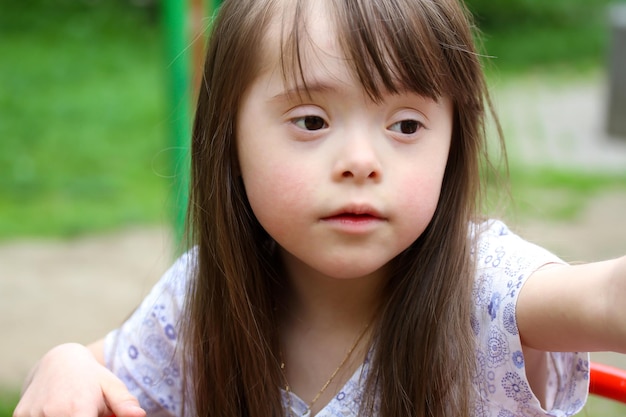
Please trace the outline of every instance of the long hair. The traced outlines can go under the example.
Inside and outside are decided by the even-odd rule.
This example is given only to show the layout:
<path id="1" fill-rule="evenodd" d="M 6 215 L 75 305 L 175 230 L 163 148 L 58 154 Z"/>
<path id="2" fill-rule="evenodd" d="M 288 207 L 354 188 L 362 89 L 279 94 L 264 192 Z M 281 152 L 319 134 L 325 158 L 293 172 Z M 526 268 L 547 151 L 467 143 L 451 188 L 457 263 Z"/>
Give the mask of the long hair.
<path id="1" fill-rule="evenodd" d="M 433 219 L 420 237 L 392 261 L 393 271 L 382 299 L 383 306 L 374 335 L 376 342 L 361 413 L 366 415 L 379 407 L 381 416 L 470 416 L 473 398 L 472 380 L 475 349 L 470 323 L 472 286 L 474 273 L 470 224 L 477 220 L 480 194 L 480 168 L 483 152 L 485 107 L 488 99 L 480 60 L 473 43 L 472 23 L 465 8 L 455 0 L 329 0 L 331 13 L 347 62 L 371 99 L 380 99 L 385 92 L 412 91 L 434 99 L 447 95 L 454 103 L 452 142 L 438 204 Z M 272 241 L 253 215 L 238 173 L 236 146 L 238 108 L 245 93 L 260 71 L 269 24 L 282 23 L 281 54 L 283 77 L 304 79 L 299 48 L 306 39 L 304 0 L 288 0 L 293 12 L 283 14 L 285 0 L 225 0 L 213 24 L 193 128 L 190 199 L 188 221 L 196 256 L 195 276 L 190 285 L 183 327 L 185 374 L 184 392 L 189 413 L 201 416 L 282 416 L 275 301 L 282 290 L 280 269 Z"/>

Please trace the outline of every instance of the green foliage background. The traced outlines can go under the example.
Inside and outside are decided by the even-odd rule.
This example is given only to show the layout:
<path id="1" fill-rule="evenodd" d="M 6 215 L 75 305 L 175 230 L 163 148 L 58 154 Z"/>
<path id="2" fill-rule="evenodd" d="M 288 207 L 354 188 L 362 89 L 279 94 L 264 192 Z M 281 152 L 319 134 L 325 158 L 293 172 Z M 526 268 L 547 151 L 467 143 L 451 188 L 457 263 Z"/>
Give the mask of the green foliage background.
<path id="1" fill-rule="evenodd" d="M 3 58 L 0 75 L 0 240 L 23 236 L 69 236 L 106 230 L 132 224 L 169 223 L 172 211 L 173 153 L 166 133 L 170 115 L 166 114 L 164 87 L 169 64 L 164 60 L 157 5 L 148 9 L 134 6 L 127 1 L 69 0 L 0 0 L 0 54 Z M 607 10 L 608 0 L 470 0 L 467 5 L 476 15 L 482 34 L 489 72 L 505 78 L 532 72 L 558 71 L 583 73 L 602 66 L 605 60 L 609 34 Z"/>
<path id="2" fill-rule="evenodd" d="M 620 0 L 467 0 L 466 3 L 483 35 L 485 53 L 495 57 L 495 65 L 501 71 L 518 73 L 531 70 L 560 68 L 565 70 L 594 68 L 604 63 L 609 42 L 610 28 L 609 6 L 625 1 Z"/>
<path id="3" fill-rule="evenodd" d="M 606 8 L 613 0 L 596 0 L 592 2 L 585 0 L 467 0 L 466 3 L 481 28 L 486 31 L 496 31 L 509 30 L 526 26 L 535 27 L 549 27 L 566 28 L 572 26 L 577 26 L 591 18 L 595 20 L 604 19 L 608 14 Z"/>
<path id="4" fill-rule="evenodd" d="M 64 236 L 104 230 L 130 224 L 153 223 L 167 221 L 167 178 L 172 175 L 165 132 L 167 125 L 163 88 L 167 67 L 161 52 L 162 40 L 159 28 L 144 11 L 119 2 L 97 4 L 69 1 L 47 1 L 5 2 L 0 7 L 0 77 L 2 84 L 0 91 L 0 240 L 20 236 Z"/>

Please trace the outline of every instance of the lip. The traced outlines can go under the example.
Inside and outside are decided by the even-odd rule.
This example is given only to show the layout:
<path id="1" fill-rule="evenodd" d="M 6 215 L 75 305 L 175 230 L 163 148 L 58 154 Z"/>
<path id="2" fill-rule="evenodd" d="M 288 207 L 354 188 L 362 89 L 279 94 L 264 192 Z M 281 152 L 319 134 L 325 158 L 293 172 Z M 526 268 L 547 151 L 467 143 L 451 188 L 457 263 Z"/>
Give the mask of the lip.
<path id="1" fill-rule="evenodd" d="M 362 205 L 350 205 L 342 208 L 321 219 L 322 222 L 333 224 L 334 226 L 356 232 L 363 231 L 372 227 L 379 223 L 388 221 L 387 219 L 381 212 L 370 206 Z"/>
<path id="2" fill-rule="evenodd" d="M 353 218 L 373 218 L 381 220 L 386 220 L 385 216 L 378 210 L 372 206 L 366 205 L 351 205 L 345 206 L 333 212 L 329 215 L 323 218 L 323 220 L 335 218 L 339 217 L 340 218 L 344 217 Z"/>

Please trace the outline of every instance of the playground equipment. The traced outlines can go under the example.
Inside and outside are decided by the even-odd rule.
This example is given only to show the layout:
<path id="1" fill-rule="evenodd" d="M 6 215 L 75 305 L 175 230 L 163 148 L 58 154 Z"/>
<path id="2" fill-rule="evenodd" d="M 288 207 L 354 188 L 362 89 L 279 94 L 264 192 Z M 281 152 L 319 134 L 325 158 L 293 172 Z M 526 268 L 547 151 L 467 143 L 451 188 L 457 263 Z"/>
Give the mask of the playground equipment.
<path id="1" fill-rule="evenodd" d="M 590 384 L 589 388 L 590 394 L 605 398 L 611 399 L 626 404 L 626 370 L 613 367 L 598 363 L 592 362 L 590 366 Z"/>
<path id="2" fill-rule="evenodd" d="M 193 101 L 199 84 L 205 45 L 205 36 L 204 29 L 210 18 L 221 3 L 221 0 L 163 0 L 162 5 L 165 46 L 168 72 L 168 110 L 169 134 L 173 157 L 174 184 L 172 188 L 176 194 L 172 199 L 174 203 L 173 211 L 175 237 L 178 243 L 183 235 L 186 212 L 186 204 L 189 185 L 188 169 L 189 165 L 189 145 L 191 130 Z"/>

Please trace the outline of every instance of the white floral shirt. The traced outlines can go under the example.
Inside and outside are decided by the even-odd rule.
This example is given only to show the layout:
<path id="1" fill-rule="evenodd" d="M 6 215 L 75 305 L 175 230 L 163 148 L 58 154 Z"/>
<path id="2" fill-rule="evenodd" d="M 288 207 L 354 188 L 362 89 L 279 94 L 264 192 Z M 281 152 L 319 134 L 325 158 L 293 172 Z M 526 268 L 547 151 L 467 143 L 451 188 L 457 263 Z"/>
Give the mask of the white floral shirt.
<path id="1" fill-rule="evenodd" d="M 525 416 L 570 416 L 581 410 L 586 400 L 588 390 L 589 360 L 587 353 L 547 353 L 548 374 L 546 380 L 544 409 L 530 387 L 525 372 L 525 360 L 517 327 L 515 311 L 518 294 L 529 275 L 545 264 L 563 262 L 549 252 L 516 236 L 501 221 L 490 221 L 475 229 L 482 229 L 476 250 L 477 269 L 473 295 L 475 307 L 471 322 L 477 341 L 477 365 L 474 383 L 477 394 L 474 416 L 502 417 Z M 177 325 L 185 298 L 185 288 L 193 267 L 193 256 L 188 253 L 176 261 L 133 314 L 120 328 L 109 333 L 105 340 L 105 356 L 107 367 L 122 379 L 150 416 L 181 416 L 181 396 L 182 377 L 179 357 L 176 353 Z M 362 394 L 362 382 L 367 375 L 369 363 L 367 359 L 340 391 L 316 416 L 323 417 L 356 417 Z M 284 407 L 291 405 L 294 415 L 303 415 L 307 406 L 296 394 L 283 392 Z"/>

